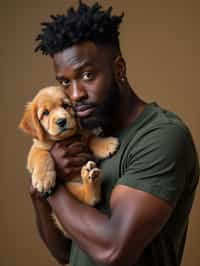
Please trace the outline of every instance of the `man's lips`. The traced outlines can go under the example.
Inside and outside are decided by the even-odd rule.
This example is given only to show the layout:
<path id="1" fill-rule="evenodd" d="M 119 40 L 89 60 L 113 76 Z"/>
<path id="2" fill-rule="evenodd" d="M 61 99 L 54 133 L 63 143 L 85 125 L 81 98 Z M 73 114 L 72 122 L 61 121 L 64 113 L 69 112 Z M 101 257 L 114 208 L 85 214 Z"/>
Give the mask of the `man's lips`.
<path id="1" fill-rule="evenodd" d="M 75 109 L 77 113 L 78 116 L 81 117 L 86 117 L 90 115 L 95 109 L 95 107 L 90 105 L 81 105 L 83 106 L 79 106 L 75 107 Z"/>

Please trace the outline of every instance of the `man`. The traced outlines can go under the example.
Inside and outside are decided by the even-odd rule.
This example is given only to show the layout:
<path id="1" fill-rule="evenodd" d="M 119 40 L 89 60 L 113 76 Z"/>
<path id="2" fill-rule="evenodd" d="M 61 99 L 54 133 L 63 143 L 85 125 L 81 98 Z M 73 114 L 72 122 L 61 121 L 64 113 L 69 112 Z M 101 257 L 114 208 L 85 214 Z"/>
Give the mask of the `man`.
<path id="1" fill-rule="evenodd" d="M 175 266 L 180 265 L 183 252 L 188 223 L 189 214 L 192 206 L 196 186 L 198 182 L 199 170 L 197 155 L 189 131 L 182 121 L 174 114 L 163 109 L 154 103 L 148 104 L 141 100 L 133 91 L 126 77 L 126 66 L 121 54 L 118 36 L 118 29 L 124 15 L 111 16 L 111 8 L 104 12 L 97 3 L 90 7 L 80 2 L 77 10 L 69 9 L 67 14 L 62 16 L 51 16 L 52 21 L 43 24 L 43 28 L 37 39 L 39 43 L 36 50 L 51 56 L 57 79 L 73 102 L 82 126 L 90 129 L 101 127 L 104 134 L 118 137 L 120 141 L 120 147 L 117 153 L 100 164 L 103 173 L 102 194 L 102 202 L 94 207 L 87 206 L 72 197 L 62 184 L 62 180 L 68 180 L 69 174 L 77 172 L 90 156 L 86 148 L 78 141 L 72 144 L 63 142 L 55 144 L 51 152 L 56 164 L 58 171 L 56 190 L 45 199 L 32 189 L 31 196 L 35 209 L 38 228 L 43 241 L 59 263 L 77 266 L 107 265 L 118 266 Z M 55 226 L 51 218 L 52 211 L 56 214 L 62 225 L 69 234 L 70 239 L 63 236 Z"/>

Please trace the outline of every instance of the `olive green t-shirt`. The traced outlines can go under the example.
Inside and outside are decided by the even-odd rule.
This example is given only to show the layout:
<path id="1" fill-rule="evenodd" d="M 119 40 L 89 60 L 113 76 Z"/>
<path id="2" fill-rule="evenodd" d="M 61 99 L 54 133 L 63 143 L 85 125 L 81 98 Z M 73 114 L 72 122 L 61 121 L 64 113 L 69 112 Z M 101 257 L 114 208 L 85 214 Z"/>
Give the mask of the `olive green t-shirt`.
<path id="1" fill-rule="evenodd" d="M 188 225 L 189 214 L 193 203 L 195 191 L 198 182 L 199 172 L 199 167 L 197 155 L 189 130 L 179 118 L 174 113 L 164 110 L 155 103 L 151 103 L 146 105 L 144 110 L 140 116 L 136 119 L 132 125 L 120 132 L 117 136 L 120 141 L 120 147 L 116 154 L 110 158 L 103 161 L 101 164 L 103 182 L 102 183 L 102 202 L 96 208 L 109 216 L 110 214 L 109 202 L 112 190 L 116 185 L 120 184 L 135 188 L 152 194 L 157 197 L 175 204 L 175 207 L 170 218 L 161 231 L 145 249 L 137 263 L 136 266 L 179 266 L 181 262 Z M 72 242 L 72 246 L 70 260 L 70 266 L 95 266 L 100 265 L 77 246 L 76 242 Z"/>

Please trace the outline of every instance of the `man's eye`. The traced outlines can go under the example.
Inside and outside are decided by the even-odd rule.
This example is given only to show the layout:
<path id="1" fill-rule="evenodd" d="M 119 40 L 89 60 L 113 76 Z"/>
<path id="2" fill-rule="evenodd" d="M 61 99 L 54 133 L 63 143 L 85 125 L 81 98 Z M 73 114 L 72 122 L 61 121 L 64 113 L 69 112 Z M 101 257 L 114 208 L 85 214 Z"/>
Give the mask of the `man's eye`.
<path id="1" fill-rule="evenodd" d="M 91 72 L 85 72 L 82 74 L 82 78 L 87 81 L 90 80 L 92 80 L 94 78 L 94 74 Z"/>
<path id="2" fill-rule="evenodd" d="M 63 80 L 62 82 L 61 80 L 61 85 L 65 87 L 69 86 L 70 82 L 69 80 Z"/>

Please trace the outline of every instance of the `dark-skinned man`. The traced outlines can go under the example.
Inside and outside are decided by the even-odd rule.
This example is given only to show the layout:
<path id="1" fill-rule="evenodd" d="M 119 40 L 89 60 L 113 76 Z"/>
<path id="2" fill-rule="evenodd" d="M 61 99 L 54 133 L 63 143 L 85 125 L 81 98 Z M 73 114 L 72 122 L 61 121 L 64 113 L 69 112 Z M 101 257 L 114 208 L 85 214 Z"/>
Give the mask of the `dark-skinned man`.
<path id="1" fill-rule="evenodd" d="M 72 100 L 82 127 L 92 129 L 100 126 L 105 136 L 111 135 L 119 138 L 120 146 L 116 154 L 110 158 L 103 161 L 100 165 L 103 175 L 101 203 L 94 207 L 87 206 L 77 200 L 65 189 L 60 180 L 68 179 L 69 174 L 79 171 L 81 167 L 90 157 L 86 147 L 78 141 L 71 143 L 60 142 L 55 145 L 51 151 L 58 170 L 57 187 L 53 194 L 46 199 L 42 198 L 35 190 L 31 189 L 31 196 L 35 209 L 38 228 L 43 241 L 57 261 L 62 264 L 70 263 L 71 266 L 88 266 L 101 265 L 124 266 L 180 266 L 187 231 L 189 215 L 192 205 L 199 174 L 199 167 L 196 151 L 189 130 L 181 120 L 173 113 L 165 110 L 155 103 L 146 103 L 139 98 L 131 87 L 126 76 L 126 66 L 120 50 L 118 29 L 124 15 L 111 16 L 112 7 L 104 12 L 98 4 L 90 6 L 80 2 L 77 9 L 70 8 L 67 14 L 62 16 L 51 16 L 52 20 L 44 24 L 42 30 L 37 39 L 39 43 L 36 50 L 50 56 L 55 70 L 56 78 L 64 88 L 67 96 Z M 51 218 L 52 211 L 56 214 L 63 226 L 69 234 L 70 239 L 66 238 L 58 231 Z M 73 161 L 73 157 L 80 160 Z"/>

